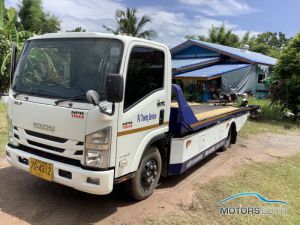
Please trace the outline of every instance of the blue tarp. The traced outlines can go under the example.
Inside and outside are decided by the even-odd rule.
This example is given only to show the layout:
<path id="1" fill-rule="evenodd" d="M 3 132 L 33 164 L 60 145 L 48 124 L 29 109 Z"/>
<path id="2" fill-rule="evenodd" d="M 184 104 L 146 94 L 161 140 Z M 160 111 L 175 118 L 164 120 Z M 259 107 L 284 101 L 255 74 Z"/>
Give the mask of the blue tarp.
<path id="1" fill-rule="evenodd" d="M 207 79 L 216 76 L 244 68 L 252 66 L 251 64 L 217 64 L 219 65 L 215 65 L 204 68 L 199 69 L 187 72 L 182 73 L 174 76 L 176 77 L 174 78 L 198 78 Z"/>

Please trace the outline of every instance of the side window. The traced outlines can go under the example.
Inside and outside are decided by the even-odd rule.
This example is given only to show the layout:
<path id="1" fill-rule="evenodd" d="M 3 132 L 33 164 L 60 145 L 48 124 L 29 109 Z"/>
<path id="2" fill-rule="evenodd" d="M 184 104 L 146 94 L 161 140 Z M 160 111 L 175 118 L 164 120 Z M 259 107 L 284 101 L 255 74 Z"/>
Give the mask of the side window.
<path id="1" fill-rule="evenodd" d="M 152 92 L 159 89 L 163 88 L 164 82 L 164 65 L 165 57 L 163 52 L 155 49 L 140 47 L 134 47 L 131 53 L 128 66 L 125 90 L 124 111 L 139 101 Z"/>
<path id="2" fill-rule="evenodd" d="M 260 74 L 258 75 L 258 79 L 257 83 L 263 83 L 265 79 L 266 75 L 265 77 L 265 74 Z"/>

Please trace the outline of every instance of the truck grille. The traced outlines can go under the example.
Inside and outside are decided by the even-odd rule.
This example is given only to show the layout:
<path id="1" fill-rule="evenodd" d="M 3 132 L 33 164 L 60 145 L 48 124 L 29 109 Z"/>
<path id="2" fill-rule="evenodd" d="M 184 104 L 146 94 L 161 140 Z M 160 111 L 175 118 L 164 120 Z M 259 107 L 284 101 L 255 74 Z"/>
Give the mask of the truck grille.
<path id="1" fill-rule="evenodd" d="M 53 151 L 57 152 L 62 153 L 66 150 L 61 148 L 60 148 L 47 145 L 39 143 L 33 141 L 27 140 L 27 142 L 31 145 L 32 145 L 42 148 Z"/>
<path id="2" fill-rule="evenodd" d="M 84 149 L 84 142 L 80 141 L 65 139 L 66 138 L 57 137 L 46 134 L 36 132 L 18 127 L 14 127 L 14 139 L 18 144 L 23 146 L 27 146 L 27 149 L 31 148 L 36 149 L 40 151 L 62 156 L 67 158 L 71 158 L 75 160 L 82 160 Z"/>
<path id="3" fill-rule="evenodd" d="M 60 143 L 63 143 L 67 142 L 67 139 L 62 138 L 58 137 L 56 137 L 40 133 L 28 130 L 25 130 L 25 131 L 28 135 L 44 139 Z"/>

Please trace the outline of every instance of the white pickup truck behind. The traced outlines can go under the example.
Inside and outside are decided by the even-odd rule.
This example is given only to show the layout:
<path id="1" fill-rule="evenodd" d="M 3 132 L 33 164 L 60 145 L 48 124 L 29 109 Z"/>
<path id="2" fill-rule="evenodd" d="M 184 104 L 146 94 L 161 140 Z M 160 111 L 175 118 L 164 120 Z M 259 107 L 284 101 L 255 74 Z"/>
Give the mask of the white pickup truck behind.
<path id="1" fill-rule="evenodd" d="M 58 34 L 48 34 L 31 38 L 26 42 L 18 62 L 12 59 L 11 83 L 8 100 L 8 114 L 9 142 L 6 146 L 6 160 L 15 167 L 47 180 L 59 183 L 86 192 L 99 195 L 109 194 L 113 189 L 114 184 L 124 182 L 129 194 L 138 201 L 144 199 L 152 194 L 161 176 L 177 175 L 181 174 L 210 154 L 221 148 L 226 149 L 231 143 L 235 143 L 237 134 L 248 118 L 249 108 L 211 106 L 187 103 L 179 86 L 172 84 L 171 56 L 168 47 L 159 43 L 127 36 L 95 33 L 62 33 Z"/>

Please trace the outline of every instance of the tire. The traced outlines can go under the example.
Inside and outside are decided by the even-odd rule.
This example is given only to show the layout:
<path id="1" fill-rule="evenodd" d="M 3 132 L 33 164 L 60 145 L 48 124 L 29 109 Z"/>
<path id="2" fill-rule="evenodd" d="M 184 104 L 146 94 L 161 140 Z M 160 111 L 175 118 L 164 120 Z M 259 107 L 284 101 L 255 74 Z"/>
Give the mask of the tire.
<path id="1" fill-rule="evenodd" d="M 158 183 L 160 177 L 162 165 L 161 158 L 160 154 L 157 148 L 152 145 L 143 155 L 138 169 L 135 174 L 135 177 L 128 181 L 126 185 L 127 191 L 132 198 L 139 201 L 143 200 L 149 197 L 154 191 Z"/>
<path id="2" fill-rule="evenodd" d="M 228 134 L 227 138 L 226 138 L 224 146 L 221 148 L 221 151 L 225 151 L 229 148 L 231 144 L 232 134 L 232 128 L 230 128 Z"/>

